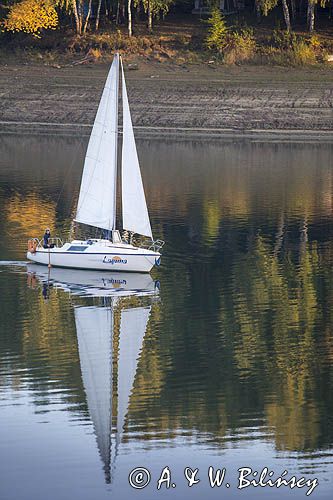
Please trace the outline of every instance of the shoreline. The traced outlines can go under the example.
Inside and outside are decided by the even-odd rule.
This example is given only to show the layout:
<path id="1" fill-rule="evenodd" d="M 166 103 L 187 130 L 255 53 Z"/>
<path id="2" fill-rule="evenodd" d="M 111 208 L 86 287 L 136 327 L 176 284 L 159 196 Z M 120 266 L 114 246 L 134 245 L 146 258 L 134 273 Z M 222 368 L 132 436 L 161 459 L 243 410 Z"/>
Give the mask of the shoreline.
<path id="1" fill-rule="evenodd" d="M 271 140 L 333 140 L 333 69 L 264 67 L 259 66 L 211 67 L 204 65 L 183 68 L 170 64 L 145 63 L 140 65 L 138 70 L 127 71 L 127 85 L 134 127 L 137 137 L 226 138 L 260 140 L 264 138 Z M 42 65 L 22 64 L 0 65 L 0 133 L 17 133 L 89 135 L 108 70 L 107 64 L 65 67 L 60 69 Z"/>
<path id="2" fill-rule="evenodd" d="M 212 139 L 224 142 L 237 141 L 245 140 L 255 142 L 282 142 L 291 143 L 307 141 L 313 143 L 333 142 L 333 130 L 301 130 L 261 129 L 247 130 L 188 128 L 179 128 L 175 127 L 165 128 L 161 128 L 133 126 L 136 138 L 140 139 L 173 140 L 177 139 L 182 140 L 207 140 Z M 79 137 L 89 137 L 93 125 L 83 124 L 79 125 L 75 124 L 48 123 L 36 122 L 0 122 L 0 135 L 31 135 Z M 121 128 L 118 134 L 122 134 Z"/>

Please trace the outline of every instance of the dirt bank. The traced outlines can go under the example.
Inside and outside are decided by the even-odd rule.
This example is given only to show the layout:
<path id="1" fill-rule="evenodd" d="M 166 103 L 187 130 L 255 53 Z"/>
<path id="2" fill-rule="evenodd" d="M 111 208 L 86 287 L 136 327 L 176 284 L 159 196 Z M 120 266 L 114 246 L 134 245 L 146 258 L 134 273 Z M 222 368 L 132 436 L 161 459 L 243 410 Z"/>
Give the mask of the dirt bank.
<path id="1" fill-rule="evenodd" d="M 333 115 L 333 71 L 329 68 L 296 69 L 261 67 L 226 67 L 196 66 L 183 67 L 172 65 L 152 63 L 140 65 L 139 70 L 127 71 L 128 89 L 134 124 L 140 134 L 177 135 L 182 134 L 245 135 L 278 134 L 288 138 L 292 134 L 302 138 L 330 137 L 332 133 Z M 15 130 L 76 133 L 89 132 L 108 69 L 106 65 L 92 64 L 70 67 L 55 68 L 42 65 L 0 65 L 0 111 L 1 131 Z"/>

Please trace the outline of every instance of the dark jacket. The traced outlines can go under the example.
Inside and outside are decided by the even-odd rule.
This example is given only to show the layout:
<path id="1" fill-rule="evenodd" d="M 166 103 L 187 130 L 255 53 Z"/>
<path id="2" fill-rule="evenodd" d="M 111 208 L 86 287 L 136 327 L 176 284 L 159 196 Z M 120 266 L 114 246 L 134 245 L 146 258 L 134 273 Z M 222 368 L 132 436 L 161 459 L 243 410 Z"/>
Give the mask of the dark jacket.
<path id="1" fill-rule="evenodd" d="M 43 238 L 43 244 L 45 248 L 46 245 L 46 248 L 49 244 L 49 240 L 51 236 L 51 234 L 46 232 L 45 231 Z"/>

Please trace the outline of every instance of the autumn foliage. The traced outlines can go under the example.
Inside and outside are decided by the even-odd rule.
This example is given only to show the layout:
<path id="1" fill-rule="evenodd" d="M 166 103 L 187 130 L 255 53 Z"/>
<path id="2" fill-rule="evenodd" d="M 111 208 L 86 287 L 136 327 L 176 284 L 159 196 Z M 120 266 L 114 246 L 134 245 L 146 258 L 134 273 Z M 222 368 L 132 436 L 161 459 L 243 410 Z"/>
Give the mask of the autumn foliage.
<path id="1" fill-rule="evenodd" d="M 4 21 L 3 26 L 6 31 L 15 32 L 23 32 L 31 34 L 39 38 L 42 29 L 55 29 L 58 24 L 58 15 L 54 5 L 50 0 L 23 0 L 20 2 L 13 5 L 10 9 L 8 17 Z"/>

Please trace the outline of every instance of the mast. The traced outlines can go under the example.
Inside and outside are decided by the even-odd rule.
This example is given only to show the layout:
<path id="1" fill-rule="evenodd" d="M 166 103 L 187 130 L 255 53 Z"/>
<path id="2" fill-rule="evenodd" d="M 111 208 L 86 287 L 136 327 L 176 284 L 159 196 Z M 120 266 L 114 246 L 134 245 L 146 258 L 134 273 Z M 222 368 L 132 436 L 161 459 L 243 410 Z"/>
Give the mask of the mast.
<path id="1" fill-rule="evenodd" d="M 117 199 L 117 175 L 118 167 L 117 169 L 118 156 L 117 152 L 118 146 L 118 119 L 119 97 L 119 55 L 117 52 L 114 56 L 116 60 L 116 92 L 115 121 L 116 125 L 115 130 L 115 158 L 114 181 L 114 203 L 113 230 L 117 229 L 116 228 L 116 221 Z"/>

